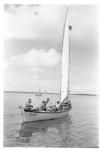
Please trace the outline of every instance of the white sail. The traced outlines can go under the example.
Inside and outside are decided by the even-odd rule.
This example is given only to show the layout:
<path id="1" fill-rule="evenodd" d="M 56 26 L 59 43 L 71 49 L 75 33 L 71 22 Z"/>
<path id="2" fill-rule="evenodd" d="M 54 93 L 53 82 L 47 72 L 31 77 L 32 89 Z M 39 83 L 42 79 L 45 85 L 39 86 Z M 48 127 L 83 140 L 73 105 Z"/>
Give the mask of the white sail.
<path id="1" fill-rule="evenodd" d="M 68 15 L 67 13 L 66 20 L 64 28 L 64 33 L 63 42 L 62 57 L 62 62 L 61 66 L 62 64 L 61 68 L 62 66 L 61 71 L 61 103 L 68 95 L 68 88 L 69 84 L 68 86 L 69 74 L 69 30 L 68 19 Z"/>

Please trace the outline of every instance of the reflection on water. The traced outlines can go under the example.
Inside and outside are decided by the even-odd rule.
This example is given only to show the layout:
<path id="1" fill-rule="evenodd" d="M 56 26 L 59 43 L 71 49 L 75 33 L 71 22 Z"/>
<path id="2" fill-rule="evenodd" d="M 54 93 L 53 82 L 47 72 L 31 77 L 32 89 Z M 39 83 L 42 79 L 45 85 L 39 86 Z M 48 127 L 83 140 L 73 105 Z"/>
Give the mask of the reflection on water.
<path id="1" fill-rule="evenodd" d="M 23 142 L 30 142 L 30 137 L 34 136 L 35 135 L 43 134 L 43 135 L 48 133 L 61 134 L 64 126 L 64 129 L 66 126 L 68 131 L 68 127 L 69 129 L 72 122 L 71 120 L 71 116 L 69 115 L 64 117 L 63 118 L 51 120 L 39 121 L 36 122 L 22 123 L 21 126 L 19 133 L 19 136 L 17 138 Z"/>

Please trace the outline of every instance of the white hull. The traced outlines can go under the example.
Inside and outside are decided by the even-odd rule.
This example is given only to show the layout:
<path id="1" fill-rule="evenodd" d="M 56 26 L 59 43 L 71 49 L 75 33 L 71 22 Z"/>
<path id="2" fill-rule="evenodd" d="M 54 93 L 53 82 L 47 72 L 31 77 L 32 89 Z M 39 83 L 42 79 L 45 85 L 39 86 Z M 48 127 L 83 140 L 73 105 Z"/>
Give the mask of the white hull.
<path id="1" fill-rule="evenodd" d="M 60 118 L 65 116 L 68 115 L 68 109 L 67 111 L 57 112 L 25 112 L 23 109 L 21 113 L 22 118 L 22 122 L 30 122 L 34 121 L 47 120 Z"/>

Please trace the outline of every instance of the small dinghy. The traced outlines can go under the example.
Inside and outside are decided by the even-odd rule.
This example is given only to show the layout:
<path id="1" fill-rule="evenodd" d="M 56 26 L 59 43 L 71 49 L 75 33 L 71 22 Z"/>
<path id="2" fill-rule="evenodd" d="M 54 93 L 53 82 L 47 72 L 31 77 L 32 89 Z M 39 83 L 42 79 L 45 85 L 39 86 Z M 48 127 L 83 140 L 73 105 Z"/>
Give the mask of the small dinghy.
<path id="1" fill-rule="evenodd" d="M 22 121 L 23 122 L 28 122 L 44 120 L 54 119 L 63 117 L 68 115 L 68 113 L 72 106 L 71 107 L 71 103 L 69 99 L 69 66 L 70 60 L 69 62 L 70 54 L 69 37 L 69 33 L 71 29 L 69 25 L 68 24 L 68 16 L 66 12 L 66 18 L 64 28 L 63 34 L 63 38 L 61 39 L 63 39 L 62 44 L 63 42 L 62 49 L 62 53 L 61 57 L 62 55 L 61 64 L 61 82 L 60 103 L 60 108 L 57 110 L 50 109 L 49 111 L 49 109 L 43 110 L 34 109 L 28 110 L 24 108 L 21 106 L 19 107 L 21 111 Z"/>
<path id="2" fill-rule="evenodd" d="M 38 96 L 42 96 L 42 94 L 39 88 L 39 92 L 38 92 L 34 95 Z"/>

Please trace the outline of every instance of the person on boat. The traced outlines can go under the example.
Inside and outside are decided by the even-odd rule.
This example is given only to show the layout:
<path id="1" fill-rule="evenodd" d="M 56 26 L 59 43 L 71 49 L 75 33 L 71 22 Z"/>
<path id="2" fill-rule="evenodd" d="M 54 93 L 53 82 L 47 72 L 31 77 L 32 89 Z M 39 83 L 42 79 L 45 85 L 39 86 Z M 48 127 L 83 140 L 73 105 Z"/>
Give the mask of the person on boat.
<path id="1" fill-rule="evenodd" d="M 56 111 L 60 110 L 60 103 L 61 102 L 57 101 L 56 106 Z"/>
<path id="2" fill-rule="evenodd" d="M 72 108 L 71 101 L 69 99 L 68 104 L 69 108 Z"/>
<path id="3" fill-rule="evenodd" d="M 41 108 L 41 110 L 46 111 L 46 102 L 44 101 L 42 101 Z"/>
<path id="4" fill-rule="evenodd" d="M 47 109 L 46 106 L 50 99 L 48 97 L 46 101 L 42 101 L 41 110 L 47 111 L 45 110 Z"/>
<path id="5" fill-rule="evenodd" d="M 71 102 L 70 99 L 69 101 L 67 97 L 61 104 L 61 110 L 69 109 L 73 108 L 71 106 Z"/>
<path id="6" fill-rule="evenodd" d="M 31 103 L 32 101 L 29 97 L 27 104 L 25 105 L 25 109 L 31 110 L 33 107 Z"/>

